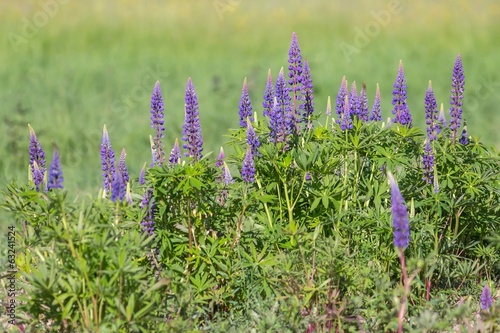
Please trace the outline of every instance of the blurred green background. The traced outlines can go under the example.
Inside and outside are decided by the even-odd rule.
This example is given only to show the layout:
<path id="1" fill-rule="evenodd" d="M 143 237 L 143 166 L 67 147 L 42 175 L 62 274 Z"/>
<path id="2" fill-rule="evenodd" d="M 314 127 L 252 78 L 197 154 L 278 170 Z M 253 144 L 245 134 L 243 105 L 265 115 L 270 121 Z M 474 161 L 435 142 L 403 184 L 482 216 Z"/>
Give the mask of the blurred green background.
<path id="1" fill-rule="evenodd" d="M 268 68 L 275 78 L 281 66 L 286 66 L 292 31 L 297 32 L 303 56 L 309 60 L 314 81 L 316 111 L 325 113 L 327 96 L 335 97 L 343 75 L 351 82 L 366 82 L 371 108 L 376 84 L 380 84 L 384 119 L 391 116 L 392 89 L 399 61 L 403 60 L 408 86 L 408 102 L 416 124 L 424 125 L 424 97 L 428 82 L 432 80 L 438 103 L 444 103 L 448 115 L 452 67 L 457 54 L 462 53 L 466 79 L 464 114 L 471 135 L 480 137 L 486 144 L 500 147 L 499 115 L 500 65 L 500 2 L 496 0 L 463 1 L 370 1 L 366 0 L 330 1 L 172 0 L 168 1 L 94 0 L 1 0 L 0 5 L 0 134 L 0 186 L 13 179 L 26 182 L 28 171 L 29 123 L 33 126 L 50 162 L 53 141 L 60 147 L 66 188 L 81 194 L 96 193 L 101 183 L 99 149 L 103 124 L 107 125 L 113 147 L 117 153 L 126 147 L 128 166 L 132 176 L 137 176 L 144 162 L 150 162 L 149 135 L 153 133 L 149 123 L 149 100 L 156 80 L 160 80 L 165 103 L 166 131 L 165 146 L 169 152 L 176 137 L 180 138 L 184 112 L 184 91 L 188 77 L 192 77 L 199 99 L 201 121 L 205 144 L 203 152 L 216 151 L 225 141 L 226 129 L 238 127 L 238 103 L 243 79 L 247 76 L 254 110 L 261 114 L 261 104 Z"/>

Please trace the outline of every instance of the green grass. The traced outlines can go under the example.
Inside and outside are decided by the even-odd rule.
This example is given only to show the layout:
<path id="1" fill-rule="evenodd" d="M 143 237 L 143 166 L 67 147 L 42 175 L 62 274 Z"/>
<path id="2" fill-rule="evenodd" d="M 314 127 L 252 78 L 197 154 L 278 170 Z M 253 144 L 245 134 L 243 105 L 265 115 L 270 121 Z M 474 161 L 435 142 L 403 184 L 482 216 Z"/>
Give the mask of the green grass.
<path id="1" fill-rule="evenodd" d="M 417 124 L 423 124 L 424 112 L 423 101 L 428 81 L 432 80 L 438 102 L 448 106 L 452 66 L 457 53 L 462 53 L 466 78 L 464 115 L 471 135 L 478 136 L 488 144 L 500 147 L 500 135 L 497 129 L 500 119 L 496 106 L 499 101 L 500 77 L 496 73 L 500 64 L 495 41 L 500 32 L 500 6 L 494 1 L 445 1 L 439 4 L 433 1 L 414 3 L 401 1 L 402 14 L 392 16 L 389 23 L 348 61 L 339 47 L 341 42 L 353 44 L 357 27 L 361 29 L 373 19 L 372 11 L 386 10 L 388 2 L 351 1 L 347 4 L 337 5 L 319 1 L 256 2 L 252 1 L 220 1 L 235 5 L 220 18 L 212 2 L 150 1 L 141 7 L 132 1 L 109 1 L 103 4 L 95 0 L 83 3 L 75 1 L 60 5 L 59 11 L 24 44 L 15 50 L 7 37 L 0 41 L 0 97 L 2 101 L 0 129 L 0 185 L 14 179 L 25 182 L 28 163 L 28 122 L 33 126 L 50 160 L 52 154 L 51 141 L 60 147 L 66 187 L 76 193 L 96 192 L 101 182 L 99 151 L 102 127 L 106 123 L 114 149 L 127 148 L 127 161 L 132 175 L 137 175 L 144 162 L 150 161 L 149 140 L 149 98 L 156 80 L 160 79 L 165 101 L 166 127 L 166 150 L 170 149 L 176 137 L 180 138 L 184 112 L 184 90 L 188 76 L 192 78 L 197 90 L 206 152 L 215 151 L 227 140 L 220 134 L 238 126 L 238 102 L 244 77 L 248 77 L 250 93 L 255 111 L 261 115 L 261 100 L 268 68 L 276 76 L 281 66 L 286 66 L 291 33 L 297 31 L 303 56 L 309 59 L 315 86 L 317 112 L 324 112 L 328 95 L 335 97 L 343 74 L 351 82 L 366 82 L 371 106 L 376 83 L 380 83 L 384 118 L 391 116 L 391 94 L 399 60 L 403 60 L 408 83 L 408 103 Z M 22 17 L 31 18 L 42 9 L 37 1 L 11 1 L 0 4 L 0 35 L 22 34 Z M 125 95 L 131 97 L 124 108 Z"/>

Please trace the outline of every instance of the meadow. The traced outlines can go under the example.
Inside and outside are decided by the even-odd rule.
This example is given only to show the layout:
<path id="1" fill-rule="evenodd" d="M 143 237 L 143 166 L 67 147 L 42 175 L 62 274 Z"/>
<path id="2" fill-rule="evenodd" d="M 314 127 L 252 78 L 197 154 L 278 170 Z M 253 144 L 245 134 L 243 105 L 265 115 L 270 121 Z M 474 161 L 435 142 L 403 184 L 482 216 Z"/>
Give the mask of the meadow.
<path id="1" fill-rule="evenodd" d="M 2 328 L 9 332 L 497 332 L 500 326 L 500 206 L 500 138 L 496 129 L 499 79 L 494 70 L 499 60 L 495 43 L 500 6 L 494 2 L 382 2 L 354 1 L 348 3 L 217 0 L 196 4 L 180 1 L 161 2 L 48 0 L 39 2 L 11 1 L 1 3 L 1 31 L 6 35 L 0 56 L 2 109 L 1 212 L 6 247 L 1 249 Z M 61 156 L 52 160 L 55 143 Z M 381 90 L 374 102 L 376 85 Z"/>

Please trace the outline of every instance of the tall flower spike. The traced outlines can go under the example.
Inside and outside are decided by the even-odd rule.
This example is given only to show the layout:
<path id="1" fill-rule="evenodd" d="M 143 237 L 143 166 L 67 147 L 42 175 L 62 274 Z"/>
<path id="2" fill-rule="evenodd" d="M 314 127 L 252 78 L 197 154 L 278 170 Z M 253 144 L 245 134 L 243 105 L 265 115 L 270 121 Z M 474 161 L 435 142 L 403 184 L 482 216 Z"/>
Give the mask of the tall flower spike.
<path id="1" fill-rule="evenodd" d="M 260 156 L 260 154 L 258 150 L 260 146 L 260 141 L 257 135 L 256 134 L 254 129 L 250 121 L 248 119 L 247 132 L 247 144 L 251 147 L 252 153 L 255 156 Z"/>
<path id="2" fill-rule="evenodd" d="M 225 161 L 223 164 L 224 171 L 223 176 L 223 178 L 225 185 L 230 185 L 228 184 L 234 183 L 234 181 L 231 174 L 229 169 Z"/>
<path id="3" fill-rule="evenodd" d="M 349 102 L 349 97 L 346 95 L 344 99 L 344 110 L 341 116 L 341 122 L 340 127 L 342 131 L 348 130 L 353 128 L 352 118 L 351 118 Z"/>
<path id="4" fill-rule="evenodd" d="M 273 108 L 273 116 L 278 118 L 279 127 L 278 132 L 280 137 L 278 141 L 281 142 L 285 142 L 286 136 L 290 134 L 295 132 L 295 125 L 296 121 L 294 112 L 292 112 L 291 105 L 291 99 L 287 85 L 284 77 L 283 68 L 281 68 L 276 81 L 276 89 L 275 91 L 277 103 L 277 108 L 275 111 Z"/>
<path id="5" fill-rule="evenodd" d="M 349 96 L 349 101 L 350 113 L 352 119 L 355 115 L 359 120 L 360 116 L 360 102 L 357 90 L 356 82 L 354 81 L 351 86 L 351 90 Z"/>
<path id="6" fill-rule="evenodd" d="M 270 130 L 270 141 L 273 143 L 284 142 L 285 137 L 284 122 L 284 115 L 281 114 L 281 110 L 278 103 L 277 99 L 275 96 L 273 107 L 270 114 L 269 128 Z"/>
<path id="7" fill-rule="evenodd" d="M 154 214 L 155 206 L 153 194 L 153 188 L 149 188 L 144 192 L 141 204 L 141 209 L 145 209 L 145 214 L 141 222 L 143 232 L 150 236 L 154 235 Z"/>
<path id="8" fill-rule="evenodd" d="M 155 131 L 155 135 L 153 139 L 154 149 L 152 150 L 154 153 L 152 157 L 153 164 L 158 165 L 163 165 L 165 160 L 165 156 L 163 144 L 162 140 L 164 137 L 164 106 L 162 94 L 159 81 L 157 81 L 154 87 L 151 99 L 151 126 Z"/>
<path id="9" fill-rule="evenodd" d="M 330 96 L 328 96 L 327 101 L 327 105 L 326 110 L 325 112 L 327 116 L 331 116 L 332 107 L 331 106 L 331 100 Z"/>
<path id="10" fill-rule="evenodd" d="M 430 139 L 429 138 L 426 142 L 423 157 L 423 180 L 428 184 L 433 184 L 434 178 L 434 156 L 432 148 Z"/>
<path id="11" fill-rule="evenodd" d="M 29 153 L 30 157 L 30 167 L 33 180 L 37 190 L 43 181 L 44 176 L 46 169 L 45 153 L 41 145 L 36 136 L 34 129 L 28 124 L 30 135 Z M 35 172 L 35 161 L 37 165 L 37 169 Z"/>
<path id="12" fill-rule="evenodd" d="M 225 157 L 224 151 L 222 146 L 220 149 L 220 150 L 219 154 L 216 160 L 215 165 L 216 168 L 221 168 L 223 166 Z"/>
<path id="13" fill-rule="evenodd" d="M 139 177 L 139 183 L 140 185 L 144 185 L 145 183 L 145 176 L 146 168 L 146 164 L 145 162 L 140 172 Z"/>
<path id="14" fill-rule="evenodd" d="M 467 145 L 469 144 L 469 140 L 467 128 L 467 125 L 464 121 L 464 126 L 462 131 L 461 136 L 459 140 L 459 143 L 463 145 Z"/>
<path id="15" fill-rule="evenodd" d="M 106 126 L 104 124 L 103 134 L 100 152 L 101 158 L 102 171 L 103 183 L 103 187 L 105 191 L 105 195 L 111 193 L 113 179 L 115 172 L 115 155 L 110 142 L 109 137 Z"/>
<path id="16" fill-rule="evenodd" d="M 251 102 L 249 95 L 247 83 L 247 78 L 245 77 L 243 85 L 242 92 L 239 103 L 239 111 L 240 123 L 240 127 L 246 127 L 247 123 L 246 119 L 249 118 L 252 122 L 254 121 Z"/>
<path id="17" fill-rule="evenodd" d="M 313 85 L 310 70 L 309 64 L 307 60 L 305 60 L 304 65 L 303 74 L 302 95 L 303 101 L 300 107 L 302 114 L 302 122 L 305 123 L 304 127 L 308 129 L 312 128 L 311 117 L 314 111 L 314 106 Z"/>
<path id="18" fill-rule="evenodd" d="M 410 232 L 408 214 L 404 199 L 401 193 L 394 177 L 392 173 L 388 172 L 388 177 L 390 185 L 391 191 L 391 202 L 393 225 L 394 241 L 394 245 L 399 248 L 404 249 L 408 247 L 410 238 Z"/>
<path id="19" fill-rule="evenodd" d="M 178 138 L 176 138 L 175 142 L 170 154 L 169 159 L 169 166 L 173 166 L 180 163 L 181 155 L 180 146 L 179 148 Z"/>
<path id="20" fill-rule="evenodd" d="M 369 119 L 369 111 L 368 100 L 366 90 L 366 85 L 363 81 L 362 86 L 362 88 L 360 93 L 359 102 L 360 111 L 359 115 L 360 119 L 364 122 L 367 122 Z"/>
<path id="21" fill-rule="evenodd" d="M 370 120 L 373 121 L 380 121 L 382 120 L 381 111 L 380 91 L 379 85 L 377 82 L 375 98 L 371 112 L 370 116 Z"/>
<path id="22" fill-rule="evenodd" d="M 54 143 L 54 149 L 53 156 L 49 169 L 48 182 L 47 187 L 48 189 L 63 188 L 63 182 L 64 180 L 61 166 L 60 157 L 59 151 L 56 145 Z"/>
<path id="23" fill-rule="evenodd" d="M 292 39 L 289 51 L 288 68 L 289 72 L 288 76 L 289 78 L 288 83 L 290 86 L 290 90 L 293 96 L 291 102 L 292 106 L 293 118 L 296 122 L 298 118 L 299 106 L 299 102 L 302 98 L 303 71 L 302 58 L 297 36 L 294 31 L 292 34 Z M 296 126 L 295 122 L 293 126 Z"/>
<path id="24" fill-rule="evenodd" d="M 267 78 L 266 87 L 264 93 L 263 102 L 262 104 L 264 109 L 263 114 L 263 116 L 270 116 L 272 109 L 274 105 L 274 91 L 272 78 L 271 73 L 271 69 L 269 69 Z"/>
<path id="25" fill-rule="evenodd" d="M 483 310 L 487 310 L 492 306 L 493 302 L 491 291 L 488 285 L 485 285 L 482 292 L 480 299 L 481 303 L 481 307 Z"/>
<path id="26" fill-rule="evenodd" d="M 183 148 L 189 151 L 184 155 L 192 157 L 196 161 L 202 158 L 203 143 L 201 127 L 199 118 L 198 105 L 198 101 L 194 86 L 190 77 L 186 85 L 185 104 L 185 119 L 183 127 L 183 135 L 182 140 L 185 142 Z"/>
<path id="27" fill-rule="evenodd" d="M 123 201 L 124 198 L 126 193 L 126 186 L 123 181 L 123 176 L 120 171 L 120 167 L 116 167 L 118 168 L 115 168 L 115 172 L 113 178 L 111 196 L 111 200 L 114 202 L 119 201 Z"/>
<path id="28" fill-rule="evenodd" d="M 347 81 L 345 76 L 343 76 L 340 88 L 339 89 L 336 99 L 336 111 L 337 117 L 336 122 L 340 125 L 343 118 L 345 102 L 345 97 L 348 96 L 348 86 Z"/>
<path id="29" fill-rule="evenodd" d="M 123 184 L 127 184 L 129 180 L 129 175 L 128 170 L 126 166 L 126 152 L 125 148 L 123 148 L 121 153 L 118 165 L 119 170 L 122 178 Z"/>
<path id="30" fill-rule="evenodd" d="M 436 99 L 432 87 L 431 81 L 429 81 L 428 87 L 426 93 L 424 101 L 425 105 L 426 120 L 427 130 L 427 134 L 430 141 L 434 141 L 437 137 L 438 119 L 438 113 Z"/>
<path id="31" fill-rule="evenodd" d="M 248 146 L 243 163 L 241 174 L 242 178 L 246 183 L 250 183 L 254 182 L 255 178 L 255 171 L 254 160 L 252 152 L 250 146 Z"/>
<path id="32" fill-rule="evenodd" d="M 407 89 L 403 66 L 402 61 L 400 61 L 398 72 L 394 85 L 393 94 L 393 98 L 392 103 L 394 107 L 392 112 L 395 116 L 393 120 L 394 123 L 398 123 L 402 125 L 407 125 L 412 128 L 412 119 L 409 108 L 406 101 L 407 97 Z"/>
<path id="33" fill-rule="evenodd" d="M 456 58 L 453 70 L 451 95 L 450 102 L 451 106 L 450 111 L 450 125 L 452 142 L 455 143 L 458 133 L 458 129 L 461 127 L 463 98 L 465 81 L 464 72 L 462 63 L 462 59 L 459 53 Z"/>
<path id="34" fill-rule="evenodd" d="M 439 134 L 445 127 L 446 129 L 447 123 L 446 118 L 444 112 L 444 105 L 445 104 L 441 103 L 440 109 L 438 117 L 438 124 L 436 127 L 436 134 Z"/>

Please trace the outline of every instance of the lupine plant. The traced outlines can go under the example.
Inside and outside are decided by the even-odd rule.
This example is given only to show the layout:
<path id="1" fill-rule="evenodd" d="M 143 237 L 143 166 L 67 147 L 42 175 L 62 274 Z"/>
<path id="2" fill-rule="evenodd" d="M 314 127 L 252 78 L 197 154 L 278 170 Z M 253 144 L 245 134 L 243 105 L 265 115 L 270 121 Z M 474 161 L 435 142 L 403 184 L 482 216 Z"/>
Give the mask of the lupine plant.
<path id="1" fill-rule="evenodd" d="M 393 109 L 382 108 L 378 83 L 369 116 L 365 84 L 355 102 L 357 91 L 353 82 L 350 94 L 345 76 L 335 99 L 335 121 L 331 121 L 332 105 L 328 97 L 325 124 L 313 106 L 313 71 L 306 60 L 302 63 L 297 35 L 293 33 L 289 56 L 288 82 L 282 68 L 274 84 L 269 70 L 266 84 L 255 93 L 264 92 L 262 107 L 248 112 L 247 91 L 251 86 L 244 84 L 239 115 L 244 124 L 229 132 L 227 143 L 218 154 L 204 153 L 198 99 L 191 79 L 187 80 L 184 111 L 185 119 L 182 134 L 184 157 L 176 138 L 167 163 L 163 150 L 164 128 L 163 100 L 158 82 L 153 91 L 149 113 L 154 134 L 150 138 L 153 163 L 145 163 L 139 175 L 128 174 L 124 149 L 117 161 L 105 125 L 100 148 L 103 189 L 83 201 L 68 199 L 68 191 L 61 185 L 63 161 L 56 150 L 45 182 L 45 155 L 30 125 L 29 160 L 31 181 L 26 185 L 11 183 L 3 191 L 2 207 L 11 213 L 19 231 L 16 246 L 19 289 L 18 316 L 13 324 L 1 322 L 6 332 L 249 332 L 498 332 L 500 313 L 498 296 L 500 269 L 500 153 L 485 145 L 464 125 L 460 134 L 463 91 L 463 65 L 459 57 L 454 70 L 451 118 L 448 125 L 442 110 L 439 116 L 431 88 L 414 93 L 425 98 L 411 109 L 427 119 L 427 129 L 412 124 L 402 63 L 395 83 L 383 82 L 379 86 L 393 87 Z M 148 117 L 148 106 L 144 105 L 144 116 Z M 391 114 L 392 122 L 381 121 Z"/>

